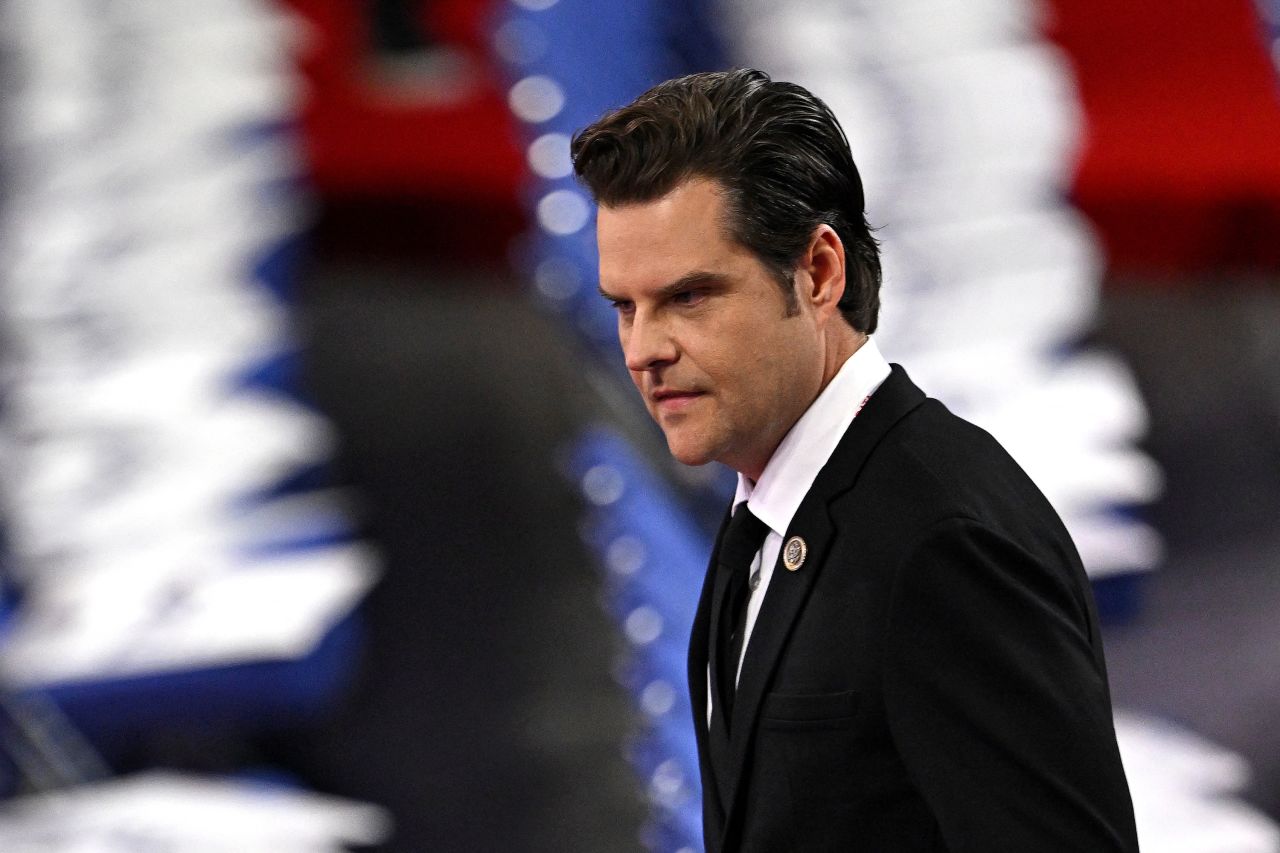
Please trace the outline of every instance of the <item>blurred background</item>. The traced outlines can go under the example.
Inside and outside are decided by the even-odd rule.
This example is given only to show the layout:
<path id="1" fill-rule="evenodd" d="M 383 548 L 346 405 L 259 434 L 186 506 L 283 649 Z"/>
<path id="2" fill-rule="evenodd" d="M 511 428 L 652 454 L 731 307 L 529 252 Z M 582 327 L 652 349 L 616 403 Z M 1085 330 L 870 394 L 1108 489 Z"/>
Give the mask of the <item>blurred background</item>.
<path id="1" fill-rule="evenodd" d="M 700 851 L 696 760 L 684 681 L 684 647 L 711 539 L 734 482 L 727 470 L 676 466 L 629 388 L 608 307 L 595 295 L 594 213 L 567 161 L 571 133 L 662 79 L 693 71 L 747 64 L 810 87 L 840 115 L 862 173 L 886 268 L 880 348 L 932 394 L 999 437 L 1057 505 L 1086 559 L 1104 621 L 1117 724 L 1145 851 L 1156 853 L 1280 852 L 1280 248 L 1280 6 L 1273 0 L 386 0 L 10 0 L 0 5 L 0 843 L 4 851 Z"/>

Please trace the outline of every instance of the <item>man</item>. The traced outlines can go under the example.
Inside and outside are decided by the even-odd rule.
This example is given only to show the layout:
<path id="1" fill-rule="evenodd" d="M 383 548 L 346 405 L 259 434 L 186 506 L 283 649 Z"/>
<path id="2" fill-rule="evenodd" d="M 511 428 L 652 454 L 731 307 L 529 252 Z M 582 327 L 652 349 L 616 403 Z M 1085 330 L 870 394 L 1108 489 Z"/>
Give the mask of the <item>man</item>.
<path id="1" fill-rule="evenodd" d="M 1137 850 L 1132 808 L 1115 740 L 1101 641 L 1087 580 L 1070 538 L 1045 498 L 992 438 L 923 394 L 900 367 L 887 365 L 874 344 L 880 275 L 877 245 L 866 223 L 861 182 L 842 131 L 827 106 L 804 89 L 744 70 L 696 75 L 663 83 L 582 131 L 573 142 L 575 170 L 597 199 L 601 292 L 615 305 L 625 364 L 675 457 L 688 465 L 722 462 L 740 473 L 732 514 L 717 540 L 690 641 L 689 672 L 703 781 L 704 832 L 708 851 L 951 851 L 957 853 Z"/>

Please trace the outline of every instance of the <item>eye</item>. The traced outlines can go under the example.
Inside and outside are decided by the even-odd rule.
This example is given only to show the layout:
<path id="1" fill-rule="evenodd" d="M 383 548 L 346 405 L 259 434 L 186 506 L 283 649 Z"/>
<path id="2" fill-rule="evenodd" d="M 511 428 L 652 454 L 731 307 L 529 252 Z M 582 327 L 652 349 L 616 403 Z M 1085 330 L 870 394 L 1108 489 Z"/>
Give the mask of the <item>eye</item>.
<path id="1" fill-rule="evenodd" d="M 634 310 L 634 305 L 631 301 L 614 299 L 615 300 L 610 300 L 613 308 L 620 314 L 625 315 L 630 315 Z"/>
<path id="2" fill-rule="evenodd" d="M 706 295 L 705 291 L 696 288 L 677 292 L 671 297 L 673 304 L 684 306 L 691 306 L 699 304 L 704 299 Z"/>

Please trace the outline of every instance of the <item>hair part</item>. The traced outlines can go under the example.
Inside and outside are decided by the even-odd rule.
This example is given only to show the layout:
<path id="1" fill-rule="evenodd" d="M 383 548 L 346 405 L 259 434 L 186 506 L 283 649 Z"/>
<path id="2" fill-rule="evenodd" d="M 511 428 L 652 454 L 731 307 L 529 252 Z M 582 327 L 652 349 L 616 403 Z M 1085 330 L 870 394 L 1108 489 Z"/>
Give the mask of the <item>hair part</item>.
<path id="1" fill-rule="evenodd" d="M 691 178 L 714 180 L 724 193 L 727 234 L 751 251 L 774 274 L 786 296 L 789 315 L 799 310 L 793 275 L 820 224 L 831 226 L 845 248 L 846 283 L 838 308 L 856 331 L 873 334 L 878 320 L 881 270 L 878 244 L 865 217 L 863 187 L 843 130 L 827 105 L 800 85 L 775 81 L 759 70 L 741 69 L 688 75 L 656 85 L 628 105 L 608 113 L 575 135 L 570 149 L 576 173 L 599 204 L 612 207 L 657 200 Z"/>

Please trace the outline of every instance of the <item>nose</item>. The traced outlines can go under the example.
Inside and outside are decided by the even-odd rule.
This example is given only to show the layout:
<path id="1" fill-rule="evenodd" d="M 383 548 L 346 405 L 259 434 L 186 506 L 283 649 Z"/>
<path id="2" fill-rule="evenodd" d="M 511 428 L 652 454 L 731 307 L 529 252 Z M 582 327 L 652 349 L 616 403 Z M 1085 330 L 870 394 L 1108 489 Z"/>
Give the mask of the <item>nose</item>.
<path id="1" fill-rule="evenodd" d="M 662 322 L 652 317 L 642 317 L 638 311 L 626 328 L 620 327 L 620 338 L 626 364 L 629 370 L 636 372 L 659 369 L 675 362 L 678 356 L 678 349 L 670 332 Z"/>

